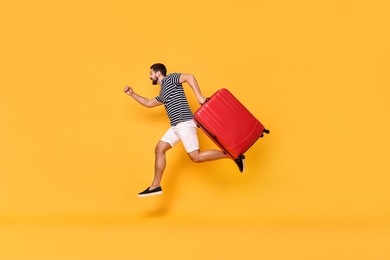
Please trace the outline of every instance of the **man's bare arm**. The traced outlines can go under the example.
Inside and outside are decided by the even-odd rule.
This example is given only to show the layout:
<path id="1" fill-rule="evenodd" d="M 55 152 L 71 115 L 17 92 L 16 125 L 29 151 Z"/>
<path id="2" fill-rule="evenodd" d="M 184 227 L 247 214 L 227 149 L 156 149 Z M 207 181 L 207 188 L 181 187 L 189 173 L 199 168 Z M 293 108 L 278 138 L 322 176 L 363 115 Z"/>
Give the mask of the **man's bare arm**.
<path id="1" fill-rule="evenodd" d="M 198 84 L 196 78 L 195 79 L 194 75 L 188 74 L 183 74 L 185 73 L 181 74 L 180 79 L 179 78 L 180 83 L 188 83 L 188 85 L 192 88 L 199 103 L 202 104 L 204 103 L 206 98 L 202 95 Z"/>
<path id="2" fill-rule="evenodd" d="M 144 106 L 150 108 L 161 105 L 163 104 L 157 100 L 156 98 L 150 99 L 143 97 L 137 94 L 133 91 L 132 87 L 128 86 L 126 86 L 124 90 L 125 93 L 133 98 L 139 103 Z"/>

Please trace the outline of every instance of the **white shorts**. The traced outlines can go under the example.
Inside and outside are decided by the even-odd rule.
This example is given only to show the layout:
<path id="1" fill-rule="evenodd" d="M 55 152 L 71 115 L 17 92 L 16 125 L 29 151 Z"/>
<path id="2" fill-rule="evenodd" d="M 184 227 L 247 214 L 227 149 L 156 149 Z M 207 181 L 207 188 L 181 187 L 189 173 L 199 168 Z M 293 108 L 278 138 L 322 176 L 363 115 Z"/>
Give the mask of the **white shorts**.
<path id="1" fill-rule="evenodd" d="M 172 147 L 180 140 L 181 140 L 186 151 L 188 153 L 192 152 L 199 149 L 199 143 L 197 135 L 197 128 L 196 124 L 193 119 L 188 121 L 182 122 L 178 124 L 175 126 L 170 127 L 168 130 L 160 140 L 169 143 Z"/>

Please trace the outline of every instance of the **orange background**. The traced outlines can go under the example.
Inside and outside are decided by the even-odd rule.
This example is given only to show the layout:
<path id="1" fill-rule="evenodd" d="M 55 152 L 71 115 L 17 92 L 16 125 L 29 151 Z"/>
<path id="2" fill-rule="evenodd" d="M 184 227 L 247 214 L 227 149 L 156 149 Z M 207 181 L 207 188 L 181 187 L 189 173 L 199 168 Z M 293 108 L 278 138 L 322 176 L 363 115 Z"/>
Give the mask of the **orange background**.
<path id="1" fill-rule="evenodd" d="M 390 237 L 389 144 L 390 79 L 389 4 L 385 1 L 247 1 L 199 1 L 191 2 L 170 0 L 131 3 L 127 1 L 3 1 L 0 13 L 1 45 L 0 146 L 0 259 L 150 259 L 158 257 L 165 259 L 253 259 L 390 259 L 390 253 L 385 246 Z M 230 89 L 272 133 L 260 140 L 246 153 L 247 171 L 242 175 L 231 160 L 223 160 L 201 164 L 192 163 L 180 144 L 168 152 L 168 164 L 163 181 L 164 195 L 139 200 L 137 194 L 149 185 L 153 176 L 154 146 L 169 126 L 163 107 L 148 110 L 121 92 L 126 84 L 132 85 L 137 93 L 149 97 L 157 96 L 158 88 L 151 85 L 148 76 L 150 64 L 164 62 L 170 71 L 195 74 L 204 95 L 209 96 L 222 87 Z M 201 148 L 216 148 L 213 143 L 199 130 Z M 191 89 L 184 86 L 194 112 L 198 106 Z"/>

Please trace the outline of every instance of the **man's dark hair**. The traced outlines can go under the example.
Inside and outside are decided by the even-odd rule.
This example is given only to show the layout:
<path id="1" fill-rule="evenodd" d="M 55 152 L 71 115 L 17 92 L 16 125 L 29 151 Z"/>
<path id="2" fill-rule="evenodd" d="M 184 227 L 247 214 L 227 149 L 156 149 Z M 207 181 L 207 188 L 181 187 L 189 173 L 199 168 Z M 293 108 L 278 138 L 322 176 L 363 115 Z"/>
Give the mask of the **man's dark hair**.
<path id="1" fill-rule="evenodd" d="M 156 72 L 158 72 L 158 71 L 164 76 L 166 76 L 167 72 L 167 70 L 164 64 L 158 63 L 154 64 L 149 68 Z"/>

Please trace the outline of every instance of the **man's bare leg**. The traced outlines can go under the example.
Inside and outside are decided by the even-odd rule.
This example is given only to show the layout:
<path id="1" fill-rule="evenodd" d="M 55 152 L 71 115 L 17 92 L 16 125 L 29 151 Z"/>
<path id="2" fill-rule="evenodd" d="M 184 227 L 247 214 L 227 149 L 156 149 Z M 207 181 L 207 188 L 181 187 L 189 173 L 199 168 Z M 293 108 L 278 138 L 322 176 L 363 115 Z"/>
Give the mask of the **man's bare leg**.
<path id="1" fill-rule="evenodd" d="M 215 160 L 226 158 L 230 158 L 223 152 L 218 150 L 209 150 L 201 151 L 197 150 L 187 154 L 190 156 L 191 160 L 197 163 Z M 243 172 L 245 168 L 245 164 L 244 162 L 245 156 L 242 156 L 234 160 L 240 171 L 241 172 Z"/>
<path id="2" fill-rule="evenodd" d="M 216 160 L 226 158 L 228 158 L 228 156 L 223 152 L 219 150 L 204 150 L 206 151 L 195 150 L 195 151 L 188 153 L 188 154 L 192 161 L 197 162 L 203 162 Z"/>
<path id="3" fill-rule="evenodd" d="M 166 164 L 166 151 L 167 151 L 172 148 L 170 144 L 166 142 L 162 141 L 159 141 L 155 149 L 155 169 L 154 178 L 152 184 L 149 189 L 152 190 L 160 186 L 164 170 L 165 170 Z"/>

